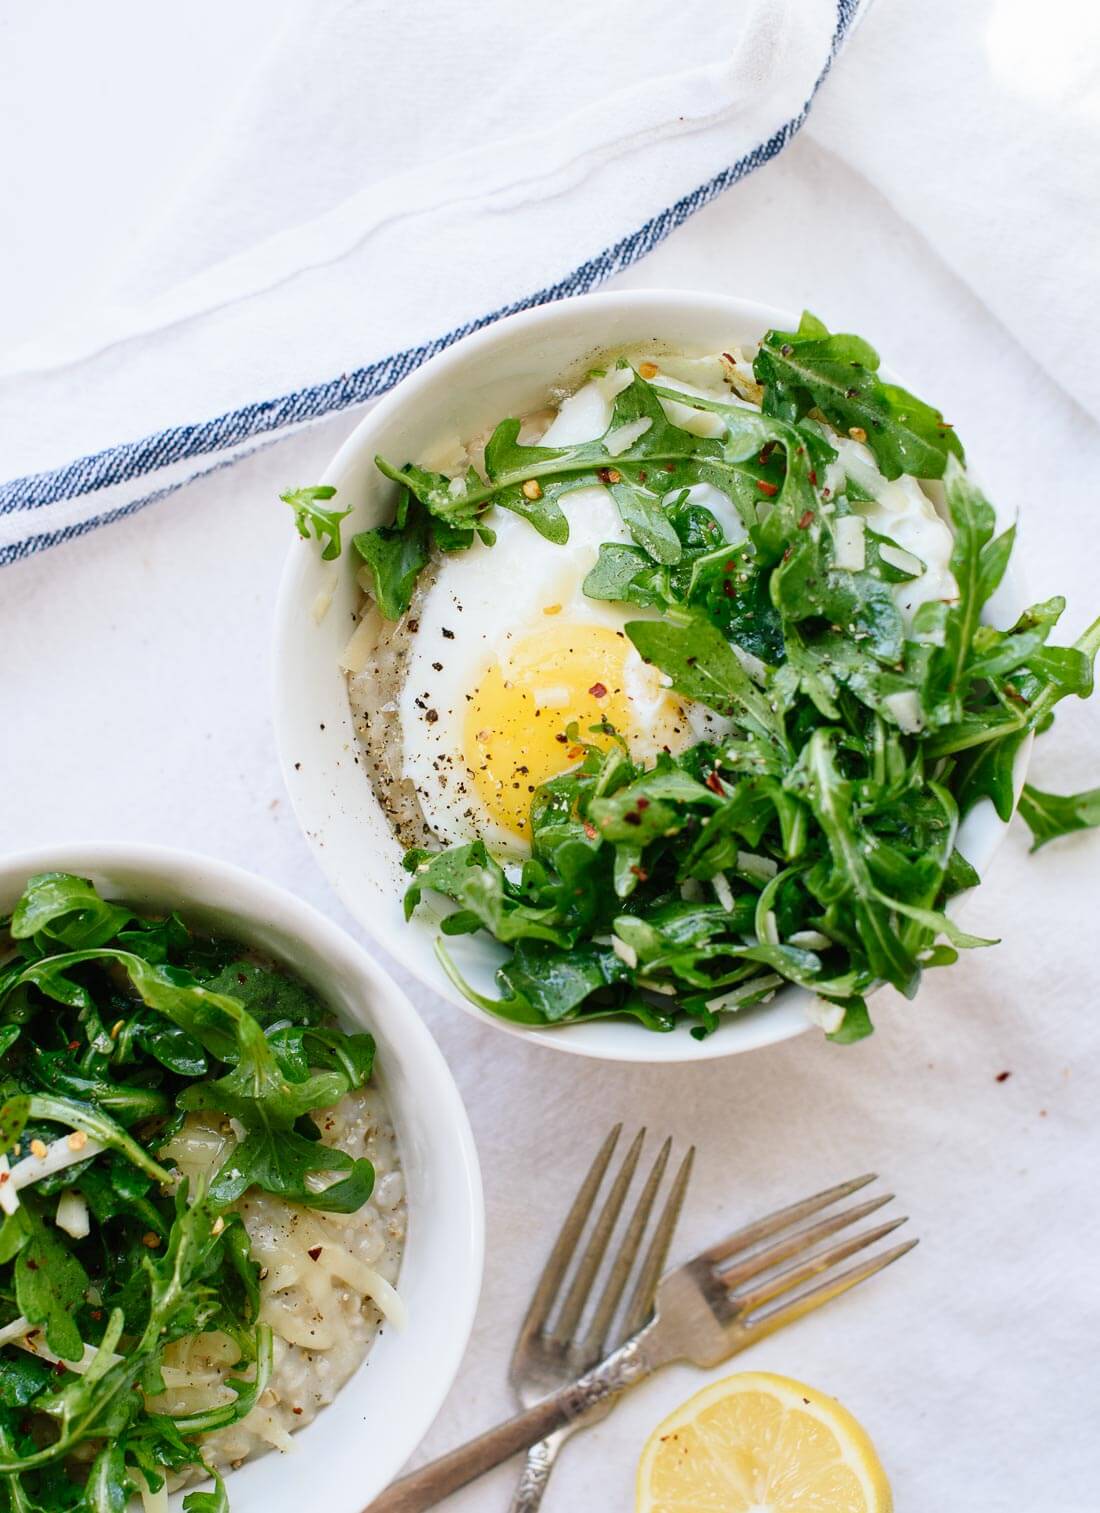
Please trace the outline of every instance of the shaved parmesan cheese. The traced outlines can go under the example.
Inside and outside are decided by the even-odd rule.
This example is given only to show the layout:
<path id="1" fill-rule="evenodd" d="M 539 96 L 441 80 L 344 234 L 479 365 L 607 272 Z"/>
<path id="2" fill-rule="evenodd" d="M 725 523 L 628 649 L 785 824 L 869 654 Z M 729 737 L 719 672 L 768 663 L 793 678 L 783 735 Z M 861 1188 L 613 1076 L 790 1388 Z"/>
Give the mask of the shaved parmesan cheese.
<path id="1" fill-rule="evenodd" d="M 67 1189 L 62 1194 L 59 1200 L 55 1218 L 56 1226 L 76 1239 L 86 1238 L 90 1231 L 90 1223 L 88 1207 L 84 1196 L 72 1189 Z"/>
<path id="2" fill-rule="evenodd" d="M 258 1436 L 283 1453 L 291 1453 L 297 1448 L 291 1436 L 270 1413 L 255 1412 L 249 1417 L 249 1427 L 255 1430 Z"/>
<path id="3" fill-rule="evenodd" d="M 916 556 L 891 542 L 885 542 L 879 546 L 879 555 L 880 559 L 900 571 L 916 576 L 920 575 L 924 570 L 924 565 Z"/>
<path id="4" fill-rule="evenodd" d="M 376 605 L 371 604 L 362 614 L 359 623 L 342 653 L 339 664 L 343 671 L 355 675 L 362 671 L 370 655 L 377 645 L 382 632 L 383 624 L 382 617 Z"/>
<path id="5" fill-rule="evenodd" d="M 333 570 L 328 576 L 326 584 L 317 594 L 311 607 L 311 615 L 314 623 L 319 625 L 325 617 L 331 605 L 339 580 L 338 570 Z"/>
<path id="6" fill-rule="evenodd" d="M 636 420 L 625 424 L 608 433 L 604 439 L 603 444 L 608 454 L 613 457 L 617 456 L 629 449 L 652 425 L 652 419 L 648 417 L 641 417 Z"/>
<path id="7" fill-rule="evenodd" d="M 724 873 L 718 872 L 710 880 L 718 902 L 727 913 L 732 912 L 734 908 L 734 897 L 729 883 Z"/>
<path id="8" fill-rule="evenodd" d="M 343 1248 L 331 1245 L 326 1247 L 320 1259 L 334 1276 L 338 1277 L 374 1301 L 387 1320 L 397 1328 L 404 1328 L 407 1322 L 407 1311 L 402 1300 L 392 1285 L 375 1270 Z"/>
<path id="9" fill-rule="evenodd" d="M 9 1216 L 13 1214 L 20 1205 L 14 1185 L 11 1179 L 8 1159 L 6 1155 L 0 1156 L 0 1209 Z"/>
<path id="10" fill-rule="evenodd" d="M 568 685 L 546 685 L 532 689 L 532 697 L 537 708 L 568 708 L 572 697 L 571 690 Z"/>
<path id="11" fill-rule="evenodd" d="M 0 1346 L 10 1343 L 17 1342 L 34 1327 L 25 1317 L 20 1316 L 0 1329 Z"/>
<path id="12" fill-rule="evenodd" d="M 168 1513 L 169 1508 L 167 1482 L 162 1482 L 160 1489 L 154 1492 L 150 1489 L 139 1467 L 129 1468 L 135 1480 L 142 1502 L 143 1513 Z"/>
<path id="13" fill-rule="evenodd" d="M 48 1146 L 44 1156 L 31 1155 L 19 1161 L 10 1170 L 8 1182 L 0 1184 L 0 1204 L 8 1212 L 13 1211 L 6 1208 L 5 1197 L 9 1189 L 20 1189 L 99 1154 L 106 1148 L 101 1142 L 84 1135 L 82 1131 L 74 1131 L 70 1135 L 61 1137 Z"/>
<path id="14" fill-rule="evenodd" d="M 831 938 L 815 929 L 795 932 L 789 936 L 789 943 L 804 949 L 816 950 L 828 948 L 832 943 Z"/>
<path id="15" fill-rule="evenodd" d="M 750 877 L 767 881 L 772 879 L 777 874 L 778 864 L 773 858 L 754 853 L 739 851 L 737 855 L 736 870 Z"/>
<path id="16" fill-rule="evenodd" d="M 614 936 L 611 940 L 612 951 L 626 966 L 632 970 L 637 967 L 638 959 L 636 950 L 618 937 Z"/>
<path id="17" fill-rule="evenodd" d="M 834 567 L 850 571 L 863 571 L 866 565 L 865 523 L 861 516 L 855 515 L 847 515 L 836 520 L 833 528 L 834 538 Z"/>
<path id="18" fill-rule="evenodd" d="M 25 1333 L 11 1342 L 38 1358 L 53 1364 L 64 1364 L 67 1369 L 77 1375 L 82 1375 L 86 1373 L 99 1354 L 99 1348 L 85 1342 L 81 1358 L 74 1361 L 64 1360 L 55 1354 L 47 1344 L 43 1335 L 37 1326 L 29 1326 Z M 106 1352 L 106 1361 L 108 1365 L 116 1364 L 123 1358 L 114 1352 Z"/>
<path id="19" fill-rule="evenodd" d="M 903 690 L 884 697 L 883 705 L 903 732 L 914 735 L 924 728 L 924 717 L 918 693 L 914 690 Z"/>
<path id="20" fill-rule="evenodd" d="M 811 1022 L 818 1026 L 827 1034 L 834 1034 L 841 1026 L 846 1015 L 843 1005 L 828 1001 L 815 995 L 806 1004 L 805 1011 Z"/>
<path id="21" fill-rule="evenodd" d="M 675 986 L 669 983 L 646 977 L 638 977 L 637 985 L 655 993 L 667 996 L 675 996 L 677 990 Z"/>
<path id="22" fill-rule="evenodd" d="M 706 1008 L 715 1013 L 738 1008 L 748 998 L 753 998 L 759 993 L 782 985 L 782 980 L 778 975 L 768 974 L 741 985 L 706 1001 Z"/>

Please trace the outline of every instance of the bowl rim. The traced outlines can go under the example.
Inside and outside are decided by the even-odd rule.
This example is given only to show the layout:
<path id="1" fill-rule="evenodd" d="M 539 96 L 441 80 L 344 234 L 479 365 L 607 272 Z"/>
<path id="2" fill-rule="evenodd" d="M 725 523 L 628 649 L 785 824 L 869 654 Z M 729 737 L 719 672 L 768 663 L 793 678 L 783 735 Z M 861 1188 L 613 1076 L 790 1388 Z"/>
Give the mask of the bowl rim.
<path id="1" fill-rule="evenodd" d="M 611 1061 L 668 1064 L 714 1060 L 780 1043 L 813 1028 L 805 1012 L 781 1012 L 813 996 L 792 984 L 778 991 L 779 1004 L 767 1004 L 738 1017 L 739 1025 L 752 1021 L 752 1036 L 733 1044 L 719 1033 L 697 1041 L 680 1027 L 668 1035 L 640 1031 L 612 1047 L 584 1042 L 593 1027 L 580 1022 L 563 1027 L 517 1025 L 468 1002 L 448 980 L 440 981 L 417 930 L 400 935 L 374 920 L 350 874 L 334 861 L 306 789 L 298 783 L 291 753 L 298 725 L 289 681 L 285 674 L 295 627 L 310 610 L 306 579 L 315 567 L 315 552 L 298 550 L 315 543 L 290 542 L 276 601 L 272 673 L 274 726 L 284 782 L 297 819 L 326 878 L 370 938 L 427 987 L 483 1024 L 487 1021 L 505 1033 L 570 1054 Z M 416 368 L 362 415 L 323 471 L 321 484 L 339 482 L 344 472 L 371 449 L 370 438 L 451 368 L 460 368 L 516 335 L 540 333 L 578 319 L 598 322 L 602 312 L 636 313 L 643 321 L 647 311 L 679 310 L 713 314 L 716 324 L 724 319 L 757 325 L 760 331 L 796 327 L 799 321 L 791 312 L 736 295 L 668 287 L 639 290 L 589 292 L 515 312 L 466 335 Z M 967 819 L 978 830 L 988 837 L 975 861 L 983 879 L 1009 828 L 983 799 Z M 1025 779 L 1033 741 L 1029 735 L 1017 755 L 1014 772 L 1016 798 Z M 1010 563 L 1005 592 L 1022 608 L 1025 601 L 1018 565 Z M 577 357 L 599 349 L 598 328 L 592 341 L 577 337 Z M 887 363 L 880 370 L 892 383 L 901 381 Z M 968 895 L 960 893 L 947 907 L 953 914 Z"/>
<path id="2" fill-rule="evenodd" d="M 417 1080 L 426 1084 L 423 1107 L 430 1111 L 426 1118 L 445 1134 L 460 1180 L 450 1188 L 457 1196 L 463 1232 L 456 1230 L 448 1249 L 448 1302 L 446 1331 L 436 1321 L 431 1374 L 408 1393 L 407 1432 L 383 1436 L 355 1486 L 348 1488 L 347 1499 L 329 1503 L 330 1513 L 356 1513 L 391 1481 L 424 1439 L 455 1380 L 467 1348 L 480 1298 L 485 1260 L 485 1208 L 479 1159 L 470 1121 L 455 1079 L 430 1031 L 399 984 L 347 932 L 312 905 L 272 880 L 209 854 L 159 844 L 83 840 L 70 843 L 60 842 L 0 855 L 0 913 L 9 908 L 9 892 L 16 882 L 45 871 L 69 871 L 81 876 L 125 869 L 145 875 L 166 893 L 178 884 L 199 901 L 212 879 L 248 903 L 241 917 L 271 919 L 364 985 L 365 1023 L 382 1028 L 399 1048 L 396 1060 L 415 1067 Z M 336 1396 L 369 1388 L 369 1377 L 361 1372 L 370 1352 Z M 231 1496 L 235 1477 L 275 1459 L 275 1451 L 248 1460 L 240 1470 L 225 1473 Z M 300 1440 L 293 1481 L 298 1482 L 310 1446 Z M 204 1484 L 198 1483 L 172 1494 L 172 1510 L 180 1508 L 183 1496 Z M 323 993 L 319 977 L 294 967 Z M 403 1132 L 394 1118 L 399 1145 Z"/>

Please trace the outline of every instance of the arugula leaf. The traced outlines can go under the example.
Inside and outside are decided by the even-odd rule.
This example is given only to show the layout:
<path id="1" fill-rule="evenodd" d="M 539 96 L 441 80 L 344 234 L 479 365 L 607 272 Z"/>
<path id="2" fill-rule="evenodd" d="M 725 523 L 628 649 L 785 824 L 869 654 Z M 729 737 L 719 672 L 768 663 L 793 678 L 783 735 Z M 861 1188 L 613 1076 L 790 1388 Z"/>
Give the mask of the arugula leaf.
<path id="1" fill-rule="evenodd" d="M 52 1229 L 24 1202 L 31 1220 L 31 1232 L 26 1244 L 21 1247 L 15 1259 L 15 1294 L 19 1311 L 33 1324 L 43 1327 L 48 1345 L 62 1359 L 75 1361 L 81 1358 L 83 1351 L 81 1336 L 73 1315 L 76 1308 L 82 1302 L 89 1279 L 84 1267 Z"/>
<path id="2" fill-rule="evenodd" d="M 293 509 L 296 528 L 301 539 L 308 539 L 312 532 L 319 542 L 325 542 L 320 557 L 325 561 L 336 560 L 342 551 L 340 523 L 351 513 L 350 509 L 341 511 L 320 508 L 321 502 L 334 498 L 337 490 L 331 486 L 310 486 L 286 491 L 278 497 Z"/>
<path id="3" fill-rule="evenodd" d="M 846 1005 L 844 1019 L 838 1029 L 827 1034 L 826 1038 L 833 1043 L 844 1045 L 856 1043 L 872 1034 L 874 1029 L 864 1000 L 857 998 L 852 1000 Z"/>
<path id="4" fill-rule="evenodd" d="M 763 693 L 754 684 L 727 641 L 701 614 L 676 607 L 670 608 L 664 620 L 627 622 L 625 632 L 645 661 L 655 664 L 672 679 L 672 687 L 689 698 L 696 699 L 717 711 L 735 718 L 747 729 L 777 746 L 786 745 L 782 722 Z"/>
<path id="5" fill-rule="evenodd" d="M 0 1109 L 0 1154 L 6 1154 L 19 1140 L 30 1116 L 30 1099 L 25 1095 L 19 1094 L 6 1099 Z"/>
<path id="6" fill-rule="evenodd" d="M 1100 788 L 1069 795 L 1059 795 L 1043 791 L 1026 783 L 1020 797 L 1019 812 L 1031 831 L 1033 838 L 1032 852 L 1055 839 L 1079 830 L 1100 827 Z"/>
<path id="7" fill-rule="evenodd" d="M 878 377 L 879 355 L 867 342 L 853 335 L 831 334 L 822 322 L 806 311 L 796 332 L 768 331 L 754 362 L 754 374 L 764 389 L 763 412 L 795 424 L 815 406 L 840 433 L 865 439 L 885 477 L 892 480 L 906 473 L 918 478 L 941 478 L 950 455 L 962 459 L 962 446 L 939 412 L 899 387 L 886 384 Z"/>
<path id="8" fill-rule="evenodd" d="M 567 938 L 557 926 L 557 911 L 553 909 L 535 909 L 518 902 L 511 893 L 502 868 L 488 854 L 482 841 L 443 852 L 409 851 L 403 864 L 416 878 L 405 894 L 405 910 L 407 918 L 419 902 L 424 889 L 429 889 L 450 898 L 464 911 L 472 915 L 499 940 L 538 939 L 560 945 L 569 944 Z"/>
<path id="9" fill-rule="evenodd" d="M 38 937 L 38 951 L 45 953 L 55 941 L 74 950 L 104 944 L 115 936 L 132 918 L 131 911 L 101 898 L 90 881 L 69 874 L 53 872 L 35 875 L 29 879 L 12 915 L 9 931 L 15 940 L 33 940 Z"/>
<path id="10" fill-rule="evenodd" d="M 655 585 L 651 586 L 654 575 L 653 563 L 648 554 L 640 548 L 617 543 L 604 543 L 600 547 L 597 561 L 584 580 L 583 591 L 587 597 L 599 600 L 631 603 L 643 608 L 663 606 L 667 596 L 661 593 Z"/>
<path id="11" fill-rule="evenodd" d="M 371 576 L 371 592 L 383 617 L 392 621 L 399 620 L 408 610 L 418 577 L 429 561 L 431 540 L 427 513 L 405 488 L 394 525 L 382 526 L 356 533 L 352 538 L 352 545 L 364 562 Z"/>
<path id="12" fill-rule="evenodd" d="M 228 1513 L 229 1505 L 224 1483 L 217 1470 L 212 1467 L 207 1467 L 214 1481 L 214 1490 L 210 1492 L 196 1491 L 190 1492 L 184 1497 L 183 1506 L 184 1513 Z"/>
<path id="13" fill-rule="evenodd" d="M 239 1120 L 247 1128 L 246 1138 L 231 1152 L 211 1183 L 211 1198 L 226 1206 L 254 1185 L 298 1203 L 335 1212 L 354 1212 L 369 1198 L 374 1182 L 374 1169 L 366 1159 L 355 1160 L 344 1151 L 305 1139 L 293 1129 L 298 1120 L 313 1110 L 330 1105 L 363 1080 L 357 1064 L 353 1081 L 345 1065 L 308 1075 L 301 1081 L 289 1081 L 258 1023 L 245 1016 L 240 1023 L 238 1059 L 232 1070 L 218 1080 L 192 1084 L 179 1094 L 179 1106 L 185 1110 L 215 1109 Z M 318 1192 L 309 1187 L 307 1179 L 316 1173 L 346 1173 L 343 1179 Z"/>

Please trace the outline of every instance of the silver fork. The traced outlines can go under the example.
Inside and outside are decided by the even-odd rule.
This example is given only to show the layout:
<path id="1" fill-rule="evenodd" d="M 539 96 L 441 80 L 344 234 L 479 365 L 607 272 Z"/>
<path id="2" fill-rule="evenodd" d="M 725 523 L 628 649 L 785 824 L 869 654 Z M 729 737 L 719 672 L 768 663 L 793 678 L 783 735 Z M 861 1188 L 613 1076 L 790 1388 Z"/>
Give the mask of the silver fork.
<path id="1" fill-rule="evenodd" d="M 527 1408 L 590 1369 L 614 1348 L 637 1334 L 652 1313 L 656 1290 L 689 1181 L 695 1148 L 689 1149 L 679 1167 L 643 1257 L 620 1325 L 614 1326 L 669 1159 L 672 1139 L 666 1139 L 642 1188 L 587 1326 L 581 1321 L 637 1168 L 646 1132 L 644 1128 L 636 1135 L 609 1189 L 567 1290 L 564 1282 L 594 1208 L 623 1126 L 616 1124 L 602 1144 L 563 1223 L 518 1334 L 510 1369 L 510 1379 L 521 1405 Z M 531 1448 L 511 1504 L 511 1513 L 533 1513 L 540 1507 L 557 1455 L 572 1432 L 604 1418 L 615 1404 L 609 1397 L 581 1419 L 566 1424 Z"/>
<path id="2" fill-rule="evenodd" d="M 891 1200 L 892 1195 L 881 1196 L 805 1224 L 810 1219 L 876 1179 L 869 1174 L 838 1185 L 748 1225 L 666 1274 L 658 1286 L 654 1318 L 597 1366 L 512 1419 L 392 1485 L 372 1503 L 366 1513 L 421 1513 L 469 1482 L 560 1429 L 579 1420 L 669 1363 L 684 1360 L 706 1369 L 717 1365 L 760 1339 L 857 1286 L 912 1249 L 917 1240 L 898 1245 L 837 1273 L 834 1268 L 895 1230 L 905 1219 L 898 1219 L 866 1229 L 837 1243 L 821 1245 L 841 1230 L 865 1218 Z M 834 1273 L 807 1290 L 804 1285 L 829 1272 Z"/>

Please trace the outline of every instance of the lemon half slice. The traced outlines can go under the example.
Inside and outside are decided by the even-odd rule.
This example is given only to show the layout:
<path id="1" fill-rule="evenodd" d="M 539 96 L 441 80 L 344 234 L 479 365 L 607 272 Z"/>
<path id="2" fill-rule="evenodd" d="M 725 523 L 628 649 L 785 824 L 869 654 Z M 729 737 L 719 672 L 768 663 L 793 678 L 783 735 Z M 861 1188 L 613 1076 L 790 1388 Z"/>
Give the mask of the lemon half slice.
<path id="1" fill-rule="evenodd" d="M 636 1513 L 891 1513 L 893 1503 L 889 1484 L 868 1435 L 837 1401 L 796 1381 L 768 1373 L 743 1373 L 718 1381 L 697 1393 L 657 1427 L 645 1445 L 638 1472 Z"/>

